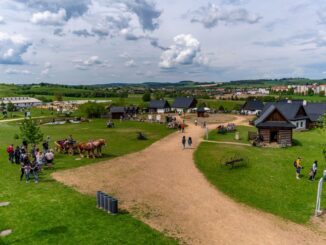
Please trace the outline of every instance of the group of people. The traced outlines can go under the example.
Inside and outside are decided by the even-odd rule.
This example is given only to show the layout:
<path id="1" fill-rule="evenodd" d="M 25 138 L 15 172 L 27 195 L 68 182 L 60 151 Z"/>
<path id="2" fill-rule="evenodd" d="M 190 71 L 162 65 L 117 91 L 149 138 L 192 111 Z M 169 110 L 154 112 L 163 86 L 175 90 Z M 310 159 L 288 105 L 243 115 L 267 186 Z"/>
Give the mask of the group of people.
<path id="1" fill-rule="evenodd" d="M 298 157 L 294 162 L 294 166 L 296 170 L 296 178 L 299 179 L 301 178 L 301 171 L 303 168 L 302 164 L 302 160 L 301 157 Z M 313 163 L 311 168 L 309 172 L 309 180 L 313 181 L 314 180 L 317 173 L 318 166 L 318 162 L 316 159 Z"/>
<path id="2" fill-rule="evenodd" d="M 183 149 L 186 149 L 188 143 L 188 147 L 191 148 L 193 141 L 192 143 L 192 138 L 189 136 L 187 141 L 186 136 L 184 136 L 183 135 L 182 140 Z"/>
<path id="3" fill-rule="evenodd" d="M 52 166 L 54 159 L 54 155 L 53 151 L 49 149 L 49 143 L 47 139 L 42 145 L 43 151 L 38 148 L 34 143 L 30 151 L 28 151 L 28 143 L 25 141 L 23 141 L 21 146 L 16 146 L 16 147 L 12 144 L 7 147 L 7 151 L 9 160 L 9 162 L 19 164 L 21 168 L 20 180 L 21 182 L 24 176 L 27 184 L 32 173 L 34 177 L 34 182 L 38 184 L 39 178 L 39 173 L 44 165 L 48 166 Z"/>

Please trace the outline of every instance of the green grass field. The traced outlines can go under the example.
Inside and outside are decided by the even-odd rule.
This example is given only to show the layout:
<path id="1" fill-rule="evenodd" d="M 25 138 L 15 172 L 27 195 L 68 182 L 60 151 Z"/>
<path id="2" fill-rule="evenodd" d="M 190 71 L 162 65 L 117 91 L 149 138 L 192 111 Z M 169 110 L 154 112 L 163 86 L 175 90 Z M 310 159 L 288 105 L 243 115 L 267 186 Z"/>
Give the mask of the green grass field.
<path id="1" fill-rule="evenodd" d="M 126 211 L 116 216 L 111 216 L 96 208 L 95 196 L 86 196 L 53 180 L 50 175 L 54 171 L 72 168 L 112 158 L 143 149 L 159 139 L 173 132 L 162 125 L 133 122 L 116 122 L 116 128 L 112 129 L 105 128 L 105 120 L 95 120 L 89 123 L 60 125 L 42 126 L 41 128 L 45 136 L 50 135 L 52 141 L 67 137 L 70 133 L 79 141 L 85 141 L 90 139 L 105 138 L 109 145 L 103 149 L 104 157 L 96 160 L 89 159 L 75 160 L 80 156 L 69 156 L 58 153 L 55 158 L 55 165 L 53 170 L 46 169 L 40 175 L 40 183 L 36 184 L 32 181 L 28 184 L 19 181 L 20 167 L 8 163 L 7 156 L 5 152 L 7 145 L 11 143 L 17 144 L 21 142 L 13 138 L 14 134 L 18 132 L 18 122 L 8 124 L 0 122 L 0 184 L 1 188 L 0 195 L 0 201 L 11 201 L 11 206 L 0 208 L 0 230 L 7 229 L 14 229 L 12 234 L 0 240 L 0 244 L 176 244 L 177 242 L 152 229 L 148 226 L 130 216 Z M 149 139 L 145 141 L 138 141 L 135 134 L 139 131 L 143 132 Z"/>
<path id="2" fill-rule="evenodd" d="M 312 182 L 307 179 L 313 160 L 319 160 L 318 178 L 322 177 L 322 172 L 326 167 L 325 161 L 322 154 L 322 145 L 326 136 L 326 132 L 318 130 L 313 130 L 308 132 L 295 133 L 294 137 L 298 145 L 284 149 L 260 148 L 248 146 L 225 145 L 210 143 L 202 143 L 199 147 L 195 154 L 195 159 L 197 166 L 204 174 L 210 182 L 220 190 L 236 200 L 257 208 L 299 223 L 307 223 L 314 212 L 316 197 L 317 181 Z M 232 168 L 222 165 L 222 161 L 234 156 L 248 158 L 249 162 L 247 166 Z M 303 176 L 301 180 L 295 179 L 295 169 L 292 162 L 299 156 L 303 157 L 303 164 L 304 168 L 302 172 Z M 216 140 L 229 141 L 233 141 L 233 136 L 231 135 L 217 136 Z M 326 198 L 326 191 L 324 191 L 324 197 L 322 201 L 325 208 Z M 245 127 L 241 127 L 239 132 L 246 132 Z M 252 130 L 252 128 L 247 128 L 247 130 Z"/>
<path id="3" fill-rule="evenodd" d="M 208 136 L 208 140 L 216 141 L 231 142 L 248 143 L 248 130 L 252 132 L 256 132 L 256 130 L 254 127 L 238 126 L 236 128 L 236 132 L 239 132 L 240 138 L 240 140 L 235 140 L 235 132 L 231 132 L 223 134 L 219 134 L 217 133 L 217 129 L 215 130 L 210 131 Z"/>

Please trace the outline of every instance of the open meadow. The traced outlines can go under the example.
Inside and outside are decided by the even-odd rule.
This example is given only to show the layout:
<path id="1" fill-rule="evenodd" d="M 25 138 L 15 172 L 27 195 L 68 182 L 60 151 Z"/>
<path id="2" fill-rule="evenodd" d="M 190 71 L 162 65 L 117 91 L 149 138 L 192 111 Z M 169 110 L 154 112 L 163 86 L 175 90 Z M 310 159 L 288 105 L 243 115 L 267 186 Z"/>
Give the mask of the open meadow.
<path id="1" fill-rule="evenodd" d="M 89 123 L 40 126 L 44 136 L 51 136 L 51 148 L 55 140 L 66 138 L 70 133 L 77 141 L 87 141 L 91 139 L 102 138 L 106 139 L 107 145 L 103 150 L 103 157 L 95 159 L 79 159 L 79 155 L 71 156 L 56 153 L 54 169 L 44 169 L 40 176 L 40 182 L 36 185 L 32 179 L 29 183 L 19 182 L 20 166 L 8 163 L 6 148 L 10 143 L 21 144 L 21 140 L 14 139 L 14 135 L 19 133 L 19 122 L 1 123 L 0 152 L 0 201 L 10 201 L 10 206 L 0 208 L 0 230 L 12 229 L 13 233 L 9 236 L 0 239 L 0 244 L 176 244 L 174 240 L 168 238 L 132 217 L 128 212 L 122 210 L 120 214 L 116 216 L 109 215 L 96 208 L 95 193 L 94 197 L 83 195 L 72 189 L 57 182 L 51 177 L 51 173 L 60 170 L 72 168 L 104 160 L 110 159 L 143 149 L 174 131 L 162 125 L 126 121 L 120 122 L 115 122 L 116 127 L 112 129 L 106 128 L 105 120 L 97 119 Z M 136 137 L 138 132 L 143 132 L 149 140 L 139 141 Z"/>
<path id="2" fill-rule="evenodd" d="M 326 132 L 321 130 L 316 129 L 305 132 L 295 132 L 294 136 L 295 144 L 293 147 L 283 148 L 261 148 L 257 147 L 223 144 L 217 144 L 205 142 L 201 144 L 195 154 L 195 159 L 197 166 L 212 184 L 231 197 L 236 200 L 262 210 L 282 217 L 298 223 L 307 223 L 313 215 L 315 207 L 317 186 L 317 181 L 308 181 L 308 174 L 314 160 L 319 160 L 317 179 L 322 176 L 322 172 L 326 167 L 325 160 L 322 153 L 324 148 Z M 234 133 L 228 133 L 224 135 L 217 134 L 216 130 L 210 132 L 209 137 L 210 140 L 229 142 L 236 142 L 234 139 Z M 298 156 L 302 157 L 304 168 L 302 172 L 302 177 L 299 181 L 295 177 L 295 170 L 293 163 Z M 242 158 L 247 159 L 248 163 L 232 168 L 222 163 L 232 158 Z M 247 131 L 255 131 L 255 128 L 240 126 L 238 129 L 240 133 L 240 143 L 247 143 Z M 324 195 L 322 203 L 326 203 L 326 196 Z"/>

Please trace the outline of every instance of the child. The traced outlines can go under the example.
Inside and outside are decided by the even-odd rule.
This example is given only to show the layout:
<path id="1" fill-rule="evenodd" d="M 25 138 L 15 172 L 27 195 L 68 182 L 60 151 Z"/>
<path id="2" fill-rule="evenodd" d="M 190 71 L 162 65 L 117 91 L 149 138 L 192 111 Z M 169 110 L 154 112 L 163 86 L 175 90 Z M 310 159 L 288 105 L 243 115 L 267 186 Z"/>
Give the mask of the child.
<path id="1" fill-rule="evenodd" d="M 28 156 L 26 156 L 22 162 L 21 169 L 21 173 L 20 180 L 21 182 L 24 175 L 25 175 L 26 183 L 30 182 L 29 181 L 29 175 L 31 170 L 31 166 Z"/>
<path id="2" fill-rule="evenodd" d="M 317 171 L 318 166 L 318 162 L 316 159 L 313 163 L 311 170 L 309 174 L 309 180 L 315 180 L 315 178 Z"/>
<path id="3" fill-rule="evenodd" d="M 12 144 L 8 146 L 7 151 L 9 159 L 10 162 L 13 163 L 14 163 L 14 148 L 13 144 Z"/>
<path id="4" fill-rule="evenodd" d="M 295 165 L 294 163 L 296 170 L 296 178 L 299 179 L 300 179 L 300 175 L 302 167 L 301 163 L 301 159 L 299 156 L 295 161 Z"/>

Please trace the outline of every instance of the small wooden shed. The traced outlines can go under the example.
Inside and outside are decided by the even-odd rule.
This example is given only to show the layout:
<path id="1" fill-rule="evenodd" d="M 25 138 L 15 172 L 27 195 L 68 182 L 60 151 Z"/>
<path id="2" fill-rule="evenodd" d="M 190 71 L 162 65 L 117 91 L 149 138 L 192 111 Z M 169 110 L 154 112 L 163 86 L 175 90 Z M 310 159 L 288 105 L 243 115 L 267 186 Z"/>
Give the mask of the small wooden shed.
<path id="1" fill-rule="evenodd" d="M 197 110 L 197 117 L 206 117 L 207 116 L 206 111 L 204 107 L 199 107 Z"/>
<path id="2" fill-rule="evenodd" d="M 125 107 L 117 107 L 113 106 L 109 108 L 109 112 L 110 118 L 115 119 L 117 119 L 124 118 L 126 114 L 126 110 Z"/>
<path id="3" fill-rule="evenodd" d="M 292 146 L 292 142 L 293 132 L 292 132 L 295 127 L 282 113 L 278 108 L 272 105 L 255 121 L 255 126 L 257 127 L 258 131 L 259 138 L 265 143 L 272 143 L 274 142 L 281 145 Z"/>

